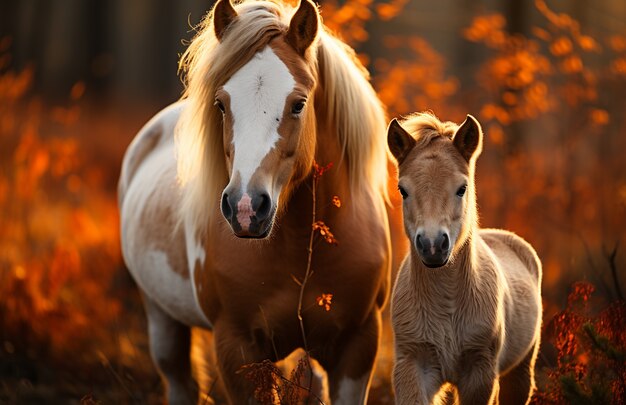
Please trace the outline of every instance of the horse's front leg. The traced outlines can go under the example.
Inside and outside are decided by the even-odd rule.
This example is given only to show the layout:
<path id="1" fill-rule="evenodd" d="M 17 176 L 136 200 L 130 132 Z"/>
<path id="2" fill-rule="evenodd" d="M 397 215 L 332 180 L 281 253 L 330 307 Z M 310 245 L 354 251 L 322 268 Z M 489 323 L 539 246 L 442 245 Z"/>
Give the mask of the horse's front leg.
<path id="1" fill-rule="evenodd" d="M 341 340 L 341 344 L 333 348 L 333 357 L 318 359 L 327 372 L 330 398 L 333 405 L 359 404 L 366 404 L 370 383 L 378 348 L 381 325 L 380 311 L 376 309 L 370 315 L 361 327 L 345 332 L 347 335 Z"/>
<path id="2" fill-rule="evenodd" d="M 197 386 L 191 375 L 190 352 L 190 328 L 173 319 L 152 300 L 143 293 L 143 298 L 147 316 L 150 348 L 151 355 L 155 364 L 165 383 L 167 392 L 168 404 L 172 405 L 195 404 L 198 398 Z"/>
<path id="3" fill-rule="evenodd" d="M 230 404 L 235 405 L 256 404 L 254 397 L 255 387 L 253 383 L 246 378 L 246 371 L 243 366 L 261 362 L 270 356 L 262 350 L 244 329 L 226 320 L 220 320 L 214 324 L 213 330 L 214 334 L 214 340 L 218 370 Z M 267 392 L 270 387 L 257 387 Z"/>

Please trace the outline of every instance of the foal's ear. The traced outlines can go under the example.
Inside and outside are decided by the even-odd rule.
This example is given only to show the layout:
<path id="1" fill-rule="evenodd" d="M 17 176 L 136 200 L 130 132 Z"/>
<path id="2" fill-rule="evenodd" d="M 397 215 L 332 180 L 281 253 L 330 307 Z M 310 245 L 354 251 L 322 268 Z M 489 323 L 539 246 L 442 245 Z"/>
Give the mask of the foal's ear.
<path id="1" fill-rule="evenodd" d="M 390 123 L 388 129 L 388 145 L 391 152 L 398 162 L 398 164 L 401 164 L 412 149 L 416 143 L 415 139 L 402 127 L 395 117 Z"/>
<path id="2" fill-rule="evenodd" d="M 301 0 L 298 9 L 292 18 L 286 35 L 287 42 L 303 57 L 306 51 L 315 39 L 318 31 L 319 21 L 318 11 L 315 5 L 309 0 Z"/>
<path id="3" fill-rule="evenodd" d="M 456 132 L 453 139 L 454 144 L 466 161 L 469 162 L 472 157 L 479 154 L 482 148 L 482 138 L 483 136 L 481 127 L 477 120 L 473 116 L 468 114 L 465 120 Z"/>
<path id="4" fill-rule="evenodd" d="M 237 14 L 234 8 L 229 0 L 218 0 L 214 8 L 213 13 L 213 20 L 216 38 L 220 41 L 229 25 L 232 23 L 237 16 Z"/>

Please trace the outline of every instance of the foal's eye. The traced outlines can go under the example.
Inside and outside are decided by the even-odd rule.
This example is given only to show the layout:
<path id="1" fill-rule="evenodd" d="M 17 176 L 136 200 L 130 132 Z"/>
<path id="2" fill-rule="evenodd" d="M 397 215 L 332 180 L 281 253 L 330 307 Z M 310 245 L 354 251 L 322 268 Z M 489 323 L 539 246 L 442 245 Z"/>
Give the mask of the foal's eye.
<path id="1" fill-rule="evenodd" d="M 299 101 L 295 103 L 294 103 L 292 107 L 291 112 L 292 114 L 296 115 L 300 114 L 303 110 L 305 105 L 305 102 L 303 101 Z"/>
<path id="2" fill-rule="evenodd" d="M 464 185 L 457 190 L 456 195 L 459 197 L 463 197 L 466 191 L 467 187 L 468 186 Z"/>
<path id="3" fill-rule="evenodd" d="M 225 113 L 225 108 L 223 104 L 220 100 L 215 100 L 215 103 L 214 103 L 219 109 L 222 113 Z"/>
<path id="4" fill-rule="evenodd" d="M 408 193 L 406 191 L 402 186 L 398 186 L 398 190 L 399 190 L 401 195 L 403 199 L 406 199 L 408 197 Z"/>

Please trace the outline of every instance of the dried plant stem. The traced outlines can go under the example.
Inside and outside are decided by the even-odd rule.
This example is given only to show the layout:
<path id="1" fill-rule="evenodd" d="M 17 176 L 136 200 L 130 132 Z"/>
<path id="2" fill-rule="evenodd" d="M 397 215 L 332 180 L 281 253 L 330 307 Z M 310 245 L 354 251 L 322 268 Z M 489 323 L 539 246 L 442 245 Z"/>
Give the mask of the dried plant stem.
<path id="1" fill-rule="evenodd" d="M 318 174 L 316 170 L 313 171 L 312 188 L 312 217 L 308 250 L 307 264 L 305 274 L 300 286 L 297 314 L 300 326 L 305 354 L 309 375 L 308 393 L 310 394 L 312 390 L 313 372 L 310 360 L 308 347 L 302 314 L 302 310 L 304 293 L 307 283 L 312 274 L 311 265 L 312 261 L 313 245 L 315 233 L 315 229 L 313 225 L 316 221 L 316 192 L 318 180 Z M 308 403 L 309 396 L 307 396 L 307 405 Z"/>
<path id="2" fill-rule="evenodd" d="M 308 281 L 312 274 L 311 267 L 315 231 L 312 225 L 310 232 L 309 244 L 307 249 L 308 253 L 306 271 L 303 279 L 300 285 L 300 290 L 298 304 L 297 315 L 299 320 L 302 337 L 304 348 L 308 355 L 308 348 L 303 321 L 302 312 L 303 301 L 305 288 Z M 315 172 L 313 175 L 312 200 L 312 224 L 316 222 L 316 200 L 317 176 Z"/>
<path id="3" fill-rule="evenodd" d="M 315 393 L 311 392 L 311 388 L 304 387 L 298 383 L 291 380 L 287 378 L 283 375 L 280 373 L 274 373 L 277 377 L 285 383 L 290 384 L 300 389 L 307 390 L 309 394 L 313 396 L 321 405 L 325 405 L 321 398 L 319 398 Z M 308 358 L 308 353 L 307 355 L 307 360 Z M 310 366 L 310 361 L 309 363 L 309 368 Z"/>
<path id="4" fill-rule="evenodd" d="M 111 363 L 108 358 L 102 351 L 98 350 L 97 353 L 102 365 L 112 374 L 123 389 L 129 396 L 130 398 L 135 399 L 135 397 L 129 388 L 119 374 L 113 367 Z"/>
<path id="5" fill-rule="evenodd" d="M 608 262 L 614 286 L 618 299 L 622 301 L 624 300 L 624 296 L 621 288 L 618 276 L 618 272 L 616 262 L 616 258 L 619 246 L 619 241 L 617 241 L 613 249 L 609 252 L 605 250 L 605 255 Z"/>

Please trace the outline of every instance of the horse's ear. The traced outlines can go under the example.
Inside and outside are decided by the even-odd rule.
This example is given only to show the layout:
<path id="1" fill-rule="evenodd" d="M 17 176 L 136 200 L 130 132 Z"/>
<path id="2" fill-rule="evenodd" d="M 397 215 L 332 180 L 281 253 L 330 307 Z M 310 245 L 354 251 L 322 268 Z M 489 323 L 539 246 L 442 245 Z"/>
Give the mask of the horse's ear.
<path id="1" fill-rule="evenodd" d="M 482 136 L 483 136 L 481 127 L 477 120 L 471 115 L 468 114 L 465 120 L 456 132 L 453 139 L 454 144 L 466 161 L 469 162 L 472 157 L 480 153 L 482 146 Z"/>
<path id="2" fill-rule="evenodd" d="M 390 123 L 388 129 L 388 145 L 391 152 L 398 162 L 398 164 L 401 164 L 412 149 L 416 143 L 415 139 L 402 127 L 395 117 Z"/>
<path id="3" fill-rule="evenodd" d="M 309 0 L 301 0 L 298 8 L 291 20 L 286 36 L 287 42 L 303 57 L 306 51 L 315 39 L 318 31 L 319 21 L 318 11 L 315 5 Z"/>
<path id="4" fill-rule="evenodd" d="M 237 13 L 229 0 L 218 0 L 214 8 L 213 13 L 213 20 L 216 38 L 221 41 L 222 38 L 225 32 L 228 27 L 233 21 L 237 17 Z"/>

